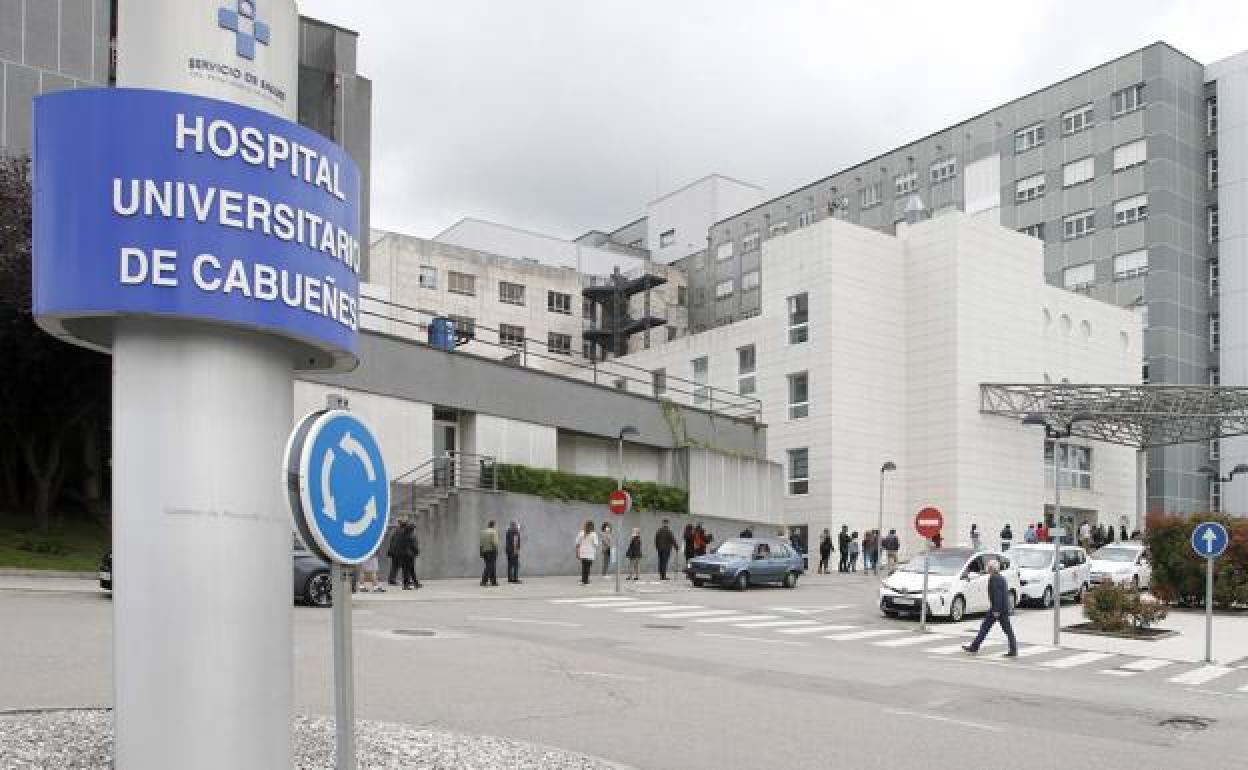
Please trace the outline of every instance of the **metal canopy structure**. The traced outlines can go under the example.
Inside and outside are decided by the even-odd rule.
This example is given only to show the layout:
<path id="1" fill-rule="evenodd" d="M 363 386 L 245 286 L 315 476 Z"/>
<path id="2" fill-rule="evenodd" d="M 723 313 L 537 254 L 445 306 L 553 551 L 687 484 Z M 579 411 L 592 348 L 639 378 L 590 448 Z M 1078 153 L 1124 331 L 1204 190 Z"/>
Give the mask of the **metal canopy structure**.
<path id="1" fill-rule="evenodd" d="M 1020 419 L 1035 414 L 1055 428 L 1070 429 L 1070 435 L 1143 449 L 1192 442 L 1201 442 L 1233 436 L 1248 435 L 1248 387 L 1111 384 L 1023 384 L 981 383 L 981 413 Z"/>

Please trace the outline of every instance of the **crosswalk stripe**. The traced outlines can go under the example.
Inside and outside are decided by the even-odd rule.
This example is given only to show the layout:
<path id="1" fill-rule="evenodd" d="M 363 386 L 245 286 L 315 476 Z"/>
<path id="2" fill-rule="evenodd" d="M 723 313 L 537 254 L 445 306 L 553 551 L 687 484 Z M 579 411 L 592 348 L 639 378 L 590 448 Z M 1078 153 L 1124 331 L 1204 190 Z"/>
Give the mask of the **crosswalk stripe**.
<path id="1" fill-rule="evenodd" d="M 710 617 L 695 619 L 694 622 L 699 623 L 734 623 L 746 621 L 775 619 L 774 615 L 745 615 L 743 616 Z"/>
<path id="2" fill-rule="evenodd" d="M 1018 651 L 1018 657 L 1023 658 L 1030 657 L 1047 653 L 1053 652 L 1055 648 L 1041 645 L 1031 645 L 1020 647 Z"/>
<path id="3" fill-rule="evenodd" d="M 1151 659 L 1145 658 L 1127 662 L 1117 668 L 1134 672 L 1149 672 L 1171 665 L 1172 661 L 1161 659 Z"/>
<path id="4" fill-rule="evenodd" d="M 1039 665 L 1052 668 L 1061 669 L 1073 668 L 1113 657 L 1112 653 L 1086 652 L 1042 662 Z"/>
<path id="5" fill-rule="evenodd" d="M 669 604 L 665 606 L 635 607 L 624 607 L 613 610 L 618 613 L 644 613 L 667 612 L 682 610 L 690 610 L 703 609 L 703 605 L 675 605 Z"/>
<path id="6" fill-rule="evenodd" d="M 931 648 L 922 651 L 930 654 L 950 654 L 962 651 L 963 644 L 969 644 L 969 642 L 959 642 L 961 643 L 951 645 Z M 993 645 L 998 643 L 985 643 L 981 648 Z"/>
<path id="7" fill-rule="evenodd" d="M 808 634 L 837 631 L 845 631 L 857 628 L 855 625 L 819 625 L 805 627 L 777 629 L 777 632 L 783 634 Z"/>
<path id="8" fill-rule="evenodd" d="M 778 628 L 788 626 L 805 626 L 814 625 L 818 622 L 811 620 L 773 620 L 769 621 L 742 623 L 737 626 L 741 628 Z"/>
<path id="9" fill-rule="evenodd" d="M 666 619 L 690 619 L 728 614 L 733 615 L 737 615 L 737 611 L 733 610 L 713 610 L 708 610 L 669 612 L 657 615 L 656 617 Z"/>
<path id="10" fill-rule="evenodd" d="M 847 641 L 865 639 L 878 637 L 902 633 L 907 633 L 902 629 L 874 629 L 876 630 L 857 631 L 831 635 L 822 638 L 837 641 Z"/>
<path id="11" fill-rule="evenodd" d="M 576 605 L 575 606 L 587 608 L 611 608 L 625 606 L 633 607 L 648 606 L 652 606 L 667 603 L 663 602 L 645 602 L 634 600 L 628 602 L 604 602 Z"/>
<path id="12" fill-rule="evenodd" d="M 834 606 L 812 607 L 771 607 L 766 609 L 770 611 L 803 614 L 814 614 L 829 611 L 848 609 L 853 605 L 832 605 Z"/>
<path id="13" fill-rule="evenodd" d="M 631 597 L 607 596 L 595 596 L 593 597 L 561 598 L 547 600 L 551 603 L 560 604 L 580 604 L 594 602 L 626 602 L 637 601 Z"/>
<path id="14" fill-rule="evenodd" d="M 1189 685 L 1201 685 L 1213 680 L 1233 671 L 1234 669 L 1230 667 L 1215 665 L 1206 665 L 1168 679 L 1169 683 Z"/>
<path id="15" fill-rule="evenodd" d="M 1238 690 L 1240 692 L 1248 693 L 1248 685 L 1246 685 L 1239 687 Z"/>
<path id="16" fill-rule="evenodd" d="M 1137 675 L 1142 672 L 1119 669 L 1103 669 L 1098 672 L 1101 674 L 1120 677 L 1124 677 Z"/>
<path id="17" fill-rule="evenodd" d="M 889 647 L 903 647 L 932 641 L 930 637 L 921 633 L 917 635 L 888 639 L 881 641 L 873 642 L 874 646 Z"/>

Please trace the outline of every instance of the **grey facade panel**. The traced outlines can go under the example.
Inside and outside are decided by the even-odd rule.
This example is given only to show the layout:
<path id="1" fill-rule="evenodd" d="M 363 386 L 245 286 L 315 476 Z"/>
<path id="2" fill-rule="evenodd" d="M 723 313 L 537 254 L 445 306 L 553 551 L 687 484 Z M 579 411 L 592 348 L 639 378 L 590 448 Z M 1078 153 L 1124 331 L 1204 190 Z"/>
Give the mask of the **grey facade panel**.
<path id="1" fill-rule="evenodd" d="M 8 62 L 4 67 L 5 87 L 5 129 L 6 151 L 16 154 L 29 154 L 32 146 L 32 101 L 39 91 L 39 71 L 30 68 Z"/>
<path id="2" fill-rule="evenodd" d="M 24 63 L 30 66 L 55 71 L 59 69 L 58 0 L 27 0 L 25 7 L 25 16 Z"/>
<path id="3" fill-rule="evenodd" d="M 0 58 L 12 62 L 21 62 L 22 58 L 23 18 L 23 0 L 0 0 Z"/>
<path id="4" fill-rule="evenodd" d="M 92 5 L 93 0 L 60 0 L 59 71 L 65 75 L 74 79 L 88 81 L 92 79 L 94 12 Z"/>

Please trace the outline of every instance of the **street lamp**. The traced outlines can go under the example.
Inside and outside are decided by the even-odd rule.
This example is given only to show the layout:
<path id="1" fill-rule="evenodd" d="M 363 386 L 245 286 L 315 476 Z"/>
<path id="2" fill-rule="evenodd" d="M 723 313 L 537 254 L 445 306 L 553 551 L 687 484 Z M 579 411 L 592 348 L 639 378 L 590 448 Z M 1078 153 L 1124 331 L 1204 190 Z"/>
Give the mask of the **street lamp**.
<path id="1" fill-rule="evenodd" d="M 1217 470 L 1209 466 L 1201 466 L 1196 472 L 1206 476 L 1212 481 L 1220 483 L 1228 483 L 1232 481 L 1235 475 L 1248 473 L 1248 464 L 1240 463 L 1235 466 L 1227 476 L 1220 476 Z"/>
<path id="2" fill-rule="evenodd" d="M 618 433 L 618 460 L 619 466 L 617 484 L 617 490 L 624 490 L 625 470 L 623 449 L 625 436 L 639 436 L 639 431 L 634 425 L 624 425 Z M 622 542 L 621 533 L 617 532 L 614 540 L 612 552 L 617 561 L 615 593 L 621 593 L 621 578 L 622 556 L 619 550 Z"/>
<path id="3" fill-rule="evenodd" d="M 1064 429 L 1055 428 L 1044 415 L 1032 413 L 1025 416 L 1021 423 L 1026 426 L 1044 426 L 1046 438 L 1054 442 L 1054 491 L 1055 495 L 1054 514 L 1055 528 L 1060 531 L 1062 522 L 1061 513 L 1060 490 L 1062 445 L 1059 441 L 1070 437 L 1073 427 L 1076 423 L 1091 420 L 1091 416 L 1085 413 L 1079 413 L 1071 416 L 1067 421 Z M 1061 603 L 1060 560 L 1061 536 L 1056 534 L 1053 538 L 1054 547 L 1052 563 L 1052 579 L 1051 588 L 1053 604 L 1053 646 L 1060 646 L 1060 634 L 1061 630 L 1060 613 Z"/>
<path id="4" fill-rule="evenodd" d="M 875 544 L 876 551 L 873 564 L 874 568 L 874 573 L 878 575 L 878 564 L 880 557 L 883 553 L 882 538 L 884 479 L 886 473 L 896 471 L 898 466 L 891 460 L 883 463 L 880 468 L 878 525 L 876 533 Z"/>

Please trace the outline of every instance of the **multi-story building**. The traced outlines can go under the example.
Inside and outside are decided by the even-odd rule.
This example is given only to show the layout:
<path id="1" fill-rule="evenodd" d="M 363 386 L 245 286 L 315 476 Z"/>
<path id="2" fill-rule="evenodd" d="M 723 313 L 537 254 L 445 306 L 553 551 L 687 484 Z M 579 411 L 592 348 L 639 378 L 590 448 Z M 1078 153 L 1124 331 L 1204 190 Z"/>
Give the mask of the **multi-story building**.
<path id="1" fill-rule="evenodd" d="M 1044 246 L 1044 274 L 1049 284 L 1134 310 L 1146 324 L 1142 377 L 1152 383 L 1196 384 L 1218 382 L 1248 385 L 1248 310 L 1230 309 L 1230 291 L 1248 290 L 1248 269 L 1219 257 L 1248 230 L 1244 223 L 1248 211 L 1236 186 L 1234 209 L 1225 201 L 1231 182 L 1218 166 L 1244 179 L 1231 158 L 1243 158 L 1242 112 L 1245 61 L 1240 57 L 1207 67 L 1164 43 L 1152 44 L 713 223 L 707 256 L 689 264 L 691 330 L 695 332 L 750 317 L 761 309 L 768 277 L 762 267 L 762 245 L 769 240 L 833 217 L 889 233 L 903 217 L 906 204 L 916 193 L 934 213 L 956 208 L 1037 238 Z M 1209 446 L 1183 445 L 1150 451 L 1148 487 L 1149 509 L 1204 510 L 1209 504 L 1208 480 L 1194 470 L 1210 461 Z M 1247 446 L 1232 461 L 1248 461 Z M 1237 510 L 1248 510 L 1247 491 Z M 1233 363 L 1225 351 L 1235 347 Z"/>

